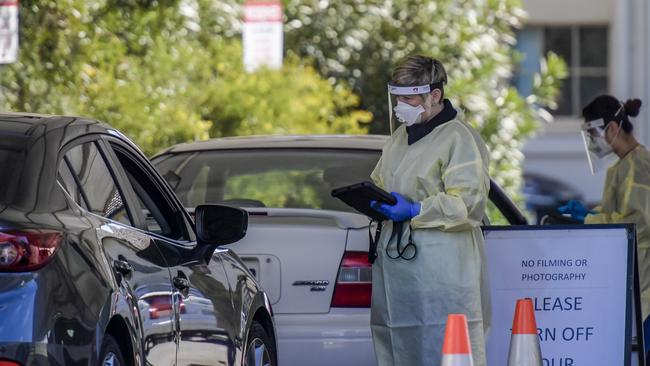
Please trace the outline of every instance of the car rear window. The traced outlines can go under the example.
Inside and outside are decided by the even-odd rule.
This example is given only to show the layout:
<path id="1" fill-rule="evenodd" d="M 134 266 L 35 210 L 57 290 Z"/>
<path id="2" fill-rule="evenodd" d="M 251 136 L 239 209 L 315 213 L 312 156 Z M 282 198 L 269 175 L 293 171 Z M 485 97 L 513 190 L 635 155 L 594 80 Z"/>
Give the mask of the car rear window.
<path id="1" fill-rule="evenodd" d="M 3 179 L 0 179 L 0 203 L 8 203 L 9 198 L 9 193 L 14 185 L 18 175 L 17 169 L 22 166 L 23 152 L 9 149 L 0 148 L 0 172 L 3 172 Z"/>
<path id="2" fill-rule="evenodd" d="M 190 207 L 205 203 L 222 203 L 245 207 L 297 208 L 324 209 L 354 212 L 351 208 L 331 196 L 331 189 L 368 179 L 380 156 L 380 151 L 361 150 L 279 149 L 261 149 L 256 150 L 205 151 L 164 155 L 155 159 L 154 163 L 162 175 L 170 184 L 185 206 Z"/>

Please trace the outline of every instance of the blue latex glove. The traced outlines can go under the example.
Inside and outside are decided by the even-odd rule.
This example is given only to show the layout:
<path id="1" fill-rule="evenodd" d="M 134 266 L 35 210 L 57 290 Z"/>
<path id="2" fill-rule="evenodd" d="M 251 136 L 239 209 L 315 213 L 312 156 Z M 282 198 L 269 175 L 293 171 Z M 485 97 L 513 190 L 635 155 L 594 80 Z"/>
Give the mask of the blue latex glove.
<path id="1" fill-rule="evenodd" d="M 557 208 L 557 211 L 562 214 L 569 214 L 573 218 L 581 222 L 584 222 L 586 215 L 590 214 L 594 214 L 595 212 L 587 209 L 580 201 L 571 200 L 564 205 Z"/>
<path id="2" fill-rule="evenodd" d="M 377 211 L 383 214 L 393 221 L 398 222 L 409 220 L 419 214 L 421 209 L 421 204 L 418 202 L 413 202 L 396 192 L 391 192 L 391 195 L 396 198 L 397 202 L 395 205 L 389 205 L 385 203 L 380 203 L 376 201 L 371 201 L 370 206 Z"/>

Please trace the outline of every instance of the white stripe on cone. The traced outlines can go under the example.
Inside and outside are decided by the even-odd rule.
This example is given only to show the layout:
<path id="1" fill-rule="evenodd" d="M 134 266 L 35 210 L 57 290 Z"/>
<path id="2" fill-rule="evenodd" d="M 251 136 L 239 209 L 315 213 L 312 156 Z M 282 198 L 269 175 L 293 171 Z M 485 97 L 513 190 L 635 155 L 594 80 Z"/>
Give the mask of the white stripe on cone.
<path id="1" fill-rule="evenodd" d="M 513 334 L 511 337 L 510 347 L 508 361 L 508 366 L 542 366 L 541 354 L 538 335 L 534 334 Z"/>
<path id="2" fill-rule="evenodd" d="M 442 365 L 440 366 L 473 366 L 473 362 L 472 359 L 471 354 L 446 354 L 443 356 Z"/>

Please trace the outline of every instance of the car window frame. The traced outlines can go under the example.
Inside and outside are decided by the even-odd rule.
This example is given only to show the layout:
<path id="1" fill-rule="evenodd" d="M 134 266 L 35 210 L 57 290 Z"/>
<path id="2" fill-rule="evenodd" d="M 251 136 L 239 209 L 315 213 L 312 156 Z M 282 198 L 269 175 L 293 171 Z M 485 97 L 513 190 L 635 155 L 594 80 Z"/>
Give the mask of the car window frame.
<path id="1" fill-rule="evenodd" d="M 74 205 L 74 207 L 80 208 L 86 211 L 89 211 L 88 202 L 85 191 L 81 188 L 82 186 L 80 181 L 78 177 L 74 172 L 65 154 L 63 154 L 61 158 L 57 164 L 57 182 L 64 193 L 64 195 L 67 195 Z M 80 196 L 82 202 L 78 202 L 72 194 L 68 189 L 67 185 L 64 178 L 61 173 L 61 169 L 65 169 L 65 170 L 72 178 L 73 183 L 77 189 Z"/>
<path id="2" fill-rule="evenodd" d="M 64 163 L 73 177 L 75 182 L 85 201 L 81 206 L 58 181 L 60 188 L 72 203 L 85 214 L 89 214 L 122 226 L 133 227 L 137 224 L 137 219 L 132 212 L 132 208 L 129 204 L 126 192 L 124 192 L 112 168 L 110 159 L 105 152 L 102 139 L 102 134 L 98 133 L 93 133 L 77 137 L 65 143 L 59 150 L 57 158 L 57 166 L 56 170 L 58 175 L 60 164 Z M 70 165 L 69 161 L 65 158 L 67 153 L 72 149 L 87 143 L 94 143 L 108 170 L 112 178 L 118 192 L 122 199 L 130 221 L 130 225 L 96 213 L 91 210 L 88 206 L 87 195 L 81 183 Z"/>
<path id="3" fill-rule="evenodd" d="M 506 220 L 507 220 L 509 225 L 528 225 L 527 219 L 525 217 L 516 205 L 497 183 L 490 177 L 490 189 L 488 198 Z M 486 214 L 486 226 L 491 226 Z"/>
<path id="4" fill-rule="evenodd" d="M 150 162 L 140 151 L 133 148 L 131 144 L 113 135 L 104 135 L 102 141 L 109 157 L 112 169 L 116 171 L 118 183 L 127 194 L 130 205 L 137 208 L 135 216 L 137 216 L 139 224 L 136 228 L 150 235 L 186 248 L 190 248 L 196 245 L 196 235 L 193 221 L 186 209 L 182 206 L 173 192 L 164 179 L 160 175 Z M 115 149 L 121 150 L 120 152 L 126 154 L 150 180 L 151 182 L 167 201 L 168 204 L 183 218 L 182 225 L 185 232 L 185 239 L 174 239 L 148 230 L 145 218 L 142 214 L 142 207 L 140 203 L 140 199 L 134 189 L 121 162 L 116 154 Z"/>

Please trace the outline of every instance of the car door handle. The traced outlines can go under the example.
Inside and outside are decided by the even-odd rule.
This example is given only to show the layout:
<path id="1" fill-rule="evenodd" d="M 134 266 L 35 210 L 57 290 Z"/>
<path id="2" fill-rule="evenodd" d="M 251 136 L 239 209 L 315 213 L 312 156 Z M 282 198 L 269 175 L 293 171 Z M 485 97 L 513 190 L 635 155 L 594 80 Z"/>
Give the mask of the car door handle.
<path id="1" fill-rule="evenodd" d="M 184 291 L 190 288 L 190 283 L 188 279 L 180 277 L 174 277 L 173 279 L 173 283 L 174 287 L 181 291 Z"/>
<path id="2" fill-rule="evenodd" d="M 128 262 L 128 261 L 120 259 L 121 260 L 115 260 L 113 263 L 113 267 L 115 271 L 123 275 L 127 275 L 132 273 L 133 272 L 133 268 Z"/>

